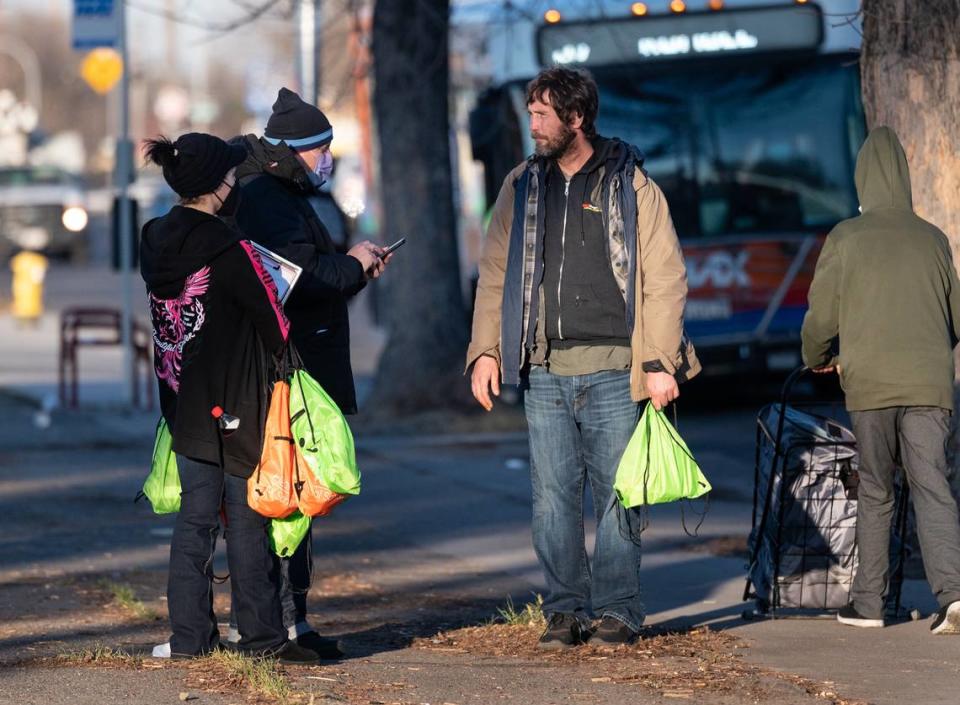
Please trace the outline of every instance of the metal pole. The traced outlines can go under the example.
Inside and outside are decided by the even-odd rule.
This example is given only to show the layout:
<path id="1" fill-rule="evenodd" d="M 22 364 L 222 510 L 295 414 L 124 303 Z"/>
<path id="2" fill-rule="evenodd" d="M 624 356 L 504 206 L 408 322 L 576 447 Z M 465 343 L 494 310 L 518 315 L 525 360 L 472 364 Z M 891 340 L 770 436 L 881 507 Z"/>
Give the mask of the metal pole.
<path id="1" fill-rule="evenodd" d="M 126 0 L 118 0 L 119 24 L 119 51 L 122 61 L 123 70 L 120 87 L 120 131 L 116 152 L 116 183 L 119 198 L 118 225 L 122 309 L 121 336 L 123 359 L 122 373 L 124 378 L 126 406 L 133 408 L 136 380 L 135 376 L 132 332 L 133 300 L 131 271 L 133 258 L 133 234 L 131 230 L 132 210 L 128 195 L 132 174 L 132 147 L 130 136 L 129 96 L 130 90 L 130 68 L 126 26 Z"/>
<path id="2" fill-rule="evenodd" d="M 317 72 L 317 0 L 300 0 L 299 25 L 299 57 L 298 68 L 301 96 L 305 101 L 313 105 L 317 104 L 318 91 Z"/>
<path id="3" fill-rule="evenodd" d="M 322 88 L 323 73 L 322 72 L 322 43 L 323 9 L 322 0 L 312 0 L 314 7 L 313 34 L 314 40 L 313 62 L 314 70 L 314 98 L 313 105 L 319 106 Z"/>

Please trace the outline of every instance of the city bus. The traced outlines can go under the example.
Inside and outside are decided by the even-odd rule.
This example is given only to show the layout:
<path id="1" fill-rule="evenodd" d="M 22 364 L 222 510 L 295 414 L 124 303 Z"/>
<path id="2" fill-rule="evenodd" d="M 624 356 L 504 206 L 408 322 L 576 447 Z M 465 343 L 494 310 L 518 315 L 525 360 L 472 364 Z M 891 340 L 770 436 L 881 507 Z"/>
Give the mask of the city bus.
<path id="1" fill-rule="evenodd" d="M 587 68 L 597 80 L 600 98 L 599 133 L 636 144 L 645 156 L 644 167 L 666 195 L 686 259 L 689 293 L 684 322 L 709 375 L 786 371 L 800 364 L 799 337 L 810 283 L 824 236 L 838 221 L 857 215 L 858 201 L 854 184 L 855 157 L 866 133 L 859 86 L 857 0 L 809 1 L 649 0 L 644 3 L 598 2 L 551 3 L 536 15 L 517 16 L 489 35 L 492 86 L 481 94 L 469 119 L 473 156 L 483 163 L 486 200 L 491 205 L 507 172 L 534 151 L 526 119 L 524 84 L 544 66 L 563 65 Z"/>

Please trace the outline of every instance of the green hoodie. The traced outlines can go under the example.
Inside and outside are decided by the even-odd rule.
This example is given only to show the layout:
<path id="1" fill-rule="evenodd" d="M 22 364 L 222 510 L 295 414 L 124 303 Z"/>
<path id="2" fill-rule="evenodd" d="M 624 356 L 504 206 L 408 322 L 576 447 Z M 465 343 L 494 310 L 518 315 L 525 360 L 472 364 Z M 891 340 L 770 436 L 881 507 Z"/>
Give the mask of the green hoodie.
<path id="1" fill-rule="evenodd" d="M 820 255 L 809 294 L 809 310 L 802 325 L 803 363 L 814 368 L 838 364 L 848 410 L 856 411 L 903 406 L 931 406 L 953 410 L 954 349 L 960 329 L 960 289 L 947 238 L 938 228 L 913 214 L 909 167 L 901 143 L 891 128 L 879 127 L 870 132 L 857 158 L 855 181 L 863 215 L 839 223 L 828 236 Z M 833 357 L 832 340 L 839 334 L 839 359 Z"/>

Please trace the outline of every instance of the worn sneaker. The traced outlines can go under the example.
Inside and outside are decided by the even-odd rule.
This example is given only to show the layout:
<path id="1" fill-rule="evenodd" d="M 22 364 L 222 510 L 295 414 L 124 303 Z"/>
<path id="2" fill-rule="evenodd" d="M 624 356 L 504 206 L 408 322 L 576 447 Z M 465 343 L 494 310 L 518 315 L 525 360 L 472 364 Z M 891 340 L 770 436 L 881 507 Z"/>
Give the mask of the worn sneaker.
<path id="1" fill-rule="evenodd" d="M 931 625 L 930 630 L 933 634 L 960 634 L 960 601 L 955 601 L 940 609 Z"/>
<path id="2" fill-rule="evenodd" d="M 339 659 L 345 655 L 340 648 L 338 641 L 334 639 L 323 637 L 315 631 L 310 631 L 296 637 L 296 643 L 300 646 L 314 652 L 322 659 Z"/>
<path id="3" fill-rule="evenodd" d="M 160 644 L 153 647 L 152 652 L 152 658 L 164 658 L 168 659 L 171 658 L 171 651 L 170 642 L 165 642 L 167 643 Z"/>
<path id="4" fill-rule="evenodd" d="M 594 630 L 591 637 L 591 642 L 603 645 L 614 646 L 625 644 L 631 644 L 637 639 L 638 633 L 622 622 L 614 617 L 610 616 L 604 616 Z"/>
<path id="5" fill-rule="evenodd" d="M 537 649 L 562 649 L 583 644 L 589 636 L 578 619 L 571 614 L 555 613 L 550 616 L 546 627 L 537 644 Z"/>
<path id="6" fill-rule="evenodd" d="M 270 656 L 277 659 L 281 664 L 290 665 L 309 665 L 319 663 L 320 657 L 316 652 L 298 645 L 296 641 L 288 641 Z"/>
<path id="7" fill-rule="evenodd" d="M 883 618 L 869 618 L 865 617 L 858 612 L 851 603 L 840 609 L 837 614 L 837 621 L 846 625 L 864 628 L 873 628 L 884 627 L 884 622 Z"/>

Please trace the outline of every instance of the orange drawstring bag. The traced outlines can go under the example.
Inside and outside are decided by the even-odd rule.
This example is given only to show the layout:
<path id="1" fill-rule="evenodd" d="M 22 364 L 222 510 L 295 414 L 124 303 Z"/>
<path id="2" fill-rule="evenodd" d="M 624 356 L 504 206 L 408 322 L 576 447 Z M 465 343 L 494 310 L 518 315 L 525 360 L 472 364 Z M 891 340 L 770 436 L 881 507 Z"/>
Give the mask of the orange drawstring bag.
<path id="1" fill-rule="evenodd" d="M 311 469 L 302 455 L 299 447 L 295 447 L 295 488 L 297 493 L 299 510 L 306 516 L 313 517 L 326 515 L 337 505 L 345 500 L 349 495 L 334 492 L 324 485 Z"/>
<path id="2" fill-rule="evenodd" d="M 297 462 L 295 445 L 291 429 L 289 408 L 290 398 L 290 387 L 287 381 L 275 381 L 265 427 L 263 445 L 260 462 L 248 480 L 248 503 L 251 509 L 268 518 L 286 518 L 298 508 L 294 480 L 295 469 Z"/>

